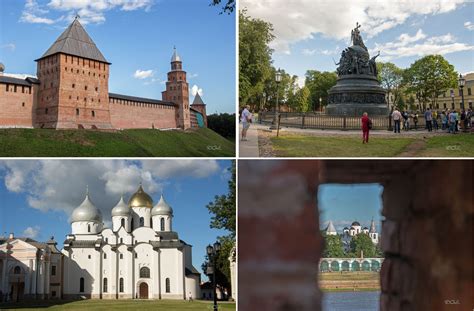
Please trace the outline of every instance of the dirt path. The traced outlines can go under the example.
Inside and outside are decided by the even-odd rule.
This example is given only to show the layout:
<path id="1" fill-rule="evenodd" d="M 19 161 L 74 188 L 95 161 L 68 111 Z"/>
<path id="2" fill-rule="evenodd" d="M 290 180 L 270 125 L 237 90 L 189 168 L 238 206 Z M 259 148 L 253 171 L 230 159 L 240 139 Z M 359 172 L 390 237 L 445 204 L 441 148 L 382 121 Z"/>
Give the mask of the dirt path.
<path id="1" fill-rule="evenodd" d="M 270 138 L 272 135 L 276 135 L 268 131 L 259 129 L 258 132 L 258 138 L 259 156 L 262 157 L 276 157 L 276 153 L 274 152 Z"/>
<path id="2" fill-rule="evenodd" d="M 406 149 L 401 153 L 396 156 L 398 157 L 416 157 L 421 150 L 423 150 L 426 145 L 426 142 L 424 138 L 422 139 L 417 139 L 406 147 Z"/>

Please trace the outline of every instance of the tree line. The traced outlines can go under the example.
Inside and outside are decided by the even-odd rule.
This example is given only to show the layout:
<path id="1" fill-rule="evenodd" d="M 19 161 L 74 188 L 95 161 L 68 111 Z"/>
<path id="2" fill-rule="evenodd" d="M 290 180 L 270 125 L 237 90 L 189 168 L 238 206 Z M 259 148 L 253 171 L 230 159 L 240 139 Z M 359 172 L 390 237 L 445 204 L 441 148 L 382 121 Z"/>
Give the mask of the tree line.
<path id="1" fill-rule="evenodd" d="M 337 72 L 320 71 L 313 69 L 306 70 L 304 87 L 298 84 L 298 77 L 273 66 L 272 56 L 273 52 L 269 45 L 274 39 L 272 24 L 265 21 L 248 16 L 246 11 L 242 9 L 239 13 L 239 100 L 240 106 L 250 105 L 253 111 L 273 110 L 278 99 L 279 104 L 288 110 L 301 112 L 318 111 L 328 104 L 328 90 L 337 83 Z M 457 85 L 457 74 L 453 66 L 442 55 L 428 55 L 416 61 L 407 69 L 403 69 L 390 62 L 383 62 L 377 63 L 378 71 L 378 78 L 391 100 L 390 103 L 402 110 L 406 109 L 415 110 L 419 108 L 423 110 L 430 104 L 436 108 L 438 96 Z M 280 70 L 282 78 L 278 85 L 275 79 L 276 70 Z M 421 107 L 414 106 L 417 99 Z"/>

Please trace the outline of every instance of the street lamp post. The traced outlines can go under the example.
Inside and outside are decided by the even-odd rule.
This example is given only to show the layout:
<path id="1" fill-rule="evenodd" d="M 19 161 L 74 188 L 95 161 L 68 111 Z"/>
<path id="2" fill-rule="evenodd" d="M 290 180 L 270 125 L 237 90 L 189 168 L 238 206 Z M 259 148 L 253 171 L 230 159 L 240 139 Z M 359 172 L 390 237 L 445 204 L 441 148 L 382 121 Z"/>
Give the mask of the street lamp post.
<path id="1" fill-rule="evenodd" d="M 271 129 L 273 129 L 277 128 L 279 108 L 279 85 L 281 81 L 282 77 L 282 75 L 280 69 L 280 68 L 276 71 L 275 75 L 275 79 L 277 86 L 276 98 L 275 111 L 273 123 Z"/>
<path id="2" fill-rule="evenodd" d="M 451 93 L 452 103 L 452 109 L 456 108 L 455 107 L 454 96 L 455 98 L 454 91 L 455 90 L 451 90 L 450 95 Z"/>
<path id="3" fill-rule="evenodd" d="M 461 97 L 461 110 L 464 110 L 464 99 L 463 88 L 465 84 L 465 80 L 461 74 L 460 73 L 458 81 L 458 85 L 460 89 Z"/>
<path id="4" fill-rule="evenodd" d="M 319 104 L 321 114 L 322 112 L 322 97 L 319 98 Z"/>
<path id="5" fill-rule="evenodd" d="M 221 245 L 219 242 L 215 242 L 213 246 L 209 245 L 207 246 L 206 250 L 209 257 L 210 262 L 212 266 L 213 282 L 213 297 L 214 299 L 213 310 L 216 311 L 218 310 L 217 302 L 216 287 L 216 259 L 221 247 Z"/>

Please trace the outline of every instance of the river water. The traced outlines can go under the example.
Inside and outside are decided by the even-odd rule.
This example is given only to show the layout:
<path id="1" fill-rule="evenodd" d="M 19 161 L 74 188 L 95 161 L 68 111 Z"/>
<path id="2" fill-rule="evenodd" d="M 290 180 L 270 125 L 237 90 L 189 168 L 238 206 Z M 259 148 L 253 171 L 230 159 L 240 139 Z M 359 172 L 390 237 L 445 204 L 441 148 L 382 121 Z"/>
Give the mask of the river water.
<path id="1" fill-rule="evenodd" d="M 363 291 L 361 292 L 325 292 L 323 295 L 323 311 L 375 311 L 379 310 L 379 305 L 380 291 Z"/>

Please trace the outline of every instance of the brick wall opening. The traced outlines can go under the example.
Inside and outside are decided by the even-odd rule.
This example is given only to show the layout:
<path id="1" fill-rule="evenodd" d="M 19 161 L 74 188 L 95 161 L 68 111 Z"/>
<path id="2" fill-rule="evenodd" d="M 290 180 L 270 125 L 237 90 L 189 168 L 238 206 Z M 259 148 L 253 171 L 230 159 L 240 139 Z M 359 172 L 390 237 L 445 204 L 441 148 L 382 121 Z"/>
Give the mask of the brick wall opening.
<path id="1" fill-rule="evenodd" d="M 381 246 L 386 258 L 381 268 L 381 285 L 380 310 L 471 310 L 473 306 L 473 247 L 472 160 L 329 160 L 240 160 L 238 172 L 239 195 L 238 222 L 238 274 L 239 310 L 321 310 L 321 294 L 316 281 L 318 276 L 317 264 L 322 254 L 322 239 L 319 230 L 317 187 L 324 183 L 379 183 L 384 186 L 382 215 L 386 218 L 382 223 Z"/>

